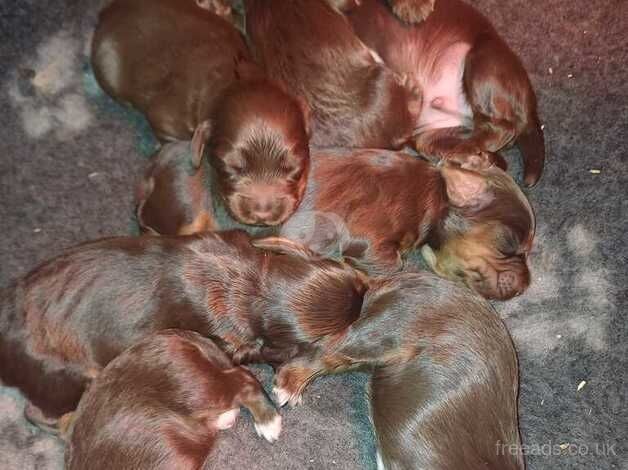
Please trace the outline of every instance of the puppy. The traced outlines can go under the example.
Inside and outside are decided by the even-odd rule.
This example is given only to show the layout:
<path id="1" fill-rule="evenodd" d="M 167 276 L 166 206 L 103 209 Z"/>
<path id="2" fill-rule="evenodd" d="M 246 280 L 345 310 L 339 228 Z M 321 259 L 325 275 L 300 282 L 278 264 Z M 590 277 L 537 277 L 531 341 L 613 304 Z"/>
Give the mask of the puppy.
<path id="1" fill-rule="evenodd" d="M 135 237 L 106 239 L 81 245 L 42 265 L 4 290 L 0 298 L 0 376 L 5 385 L 18 387 L 30 402 L 26 414 L 30 420 L 53 429 L 59 426 L 59 418 L 74 410 L 86 387 L 113 358 L 147 335 L 170 328 L 191 330 L 214 340 L 236 365 L 257 360 L 277 364 L 305 351 L 330 329 L 347 324 L 354 319 L 359 311 L 365 286 L 364 275 L 347 265 L 330 260 L 308 258 L 300 255 L 294 242 L 272 239 L 273 253 L 252 247 L 250 237 L 241 230 L 184 237 Z M 281 252 L 285 244 L 292 255 Z"/>
<path id="2" fill-rule="evenodd" d="M 307 120 L 302 103 L 265 78 L 263 73 L 251 63 L 242 36 L 227 21 L 197 6 L 191 1 L 165 0 L 116 0 L 102 12 L 93 43 L 92 62 L 97 79 L 106 91 L 117 99 L 131 104 L 145 113 L 158 137 L 163 140 L 192 140 L 192 165 L 197 168 L 206 150 L 217 177 L 217 189 L 231 214 L 242 224 L 275 225 L 287 219 L 300 203 L 307 175 L 309 157 Z M 168 204 L 168 200 L 159 200 L 160 204 Z"/>
<path id="3" fill-rule="evenodd" d="M 488 20 L 474 8 L 460 0 L 438 0 L 434 2 L 414 0 L 391 1 L 394 11 L 406 20 L 424 19 L 426 8 L 431 3 L 435 10 L 418 25 L 406 25 L 395 17 L 383 0 L 364 0 L 348 13 L 348 18 L 356 33 L 366 45 L 376 51 L 388 66 L 423 91 L 423 103 L 416 129 L 415 147 L 419 154 L 462 161 L 470 155 L 494 152 L 514 143 L 520 147 L 524 162 L 524 183 L 530 187 L 537 182 L 543 170 L 545 156 L 544 141 L 537 113 L 536 98 L 526 71 L 518 58 L 500 37 Z M 505 167 L 505 163 L 499 155 L 489 154 L 489 159 Z"/>
<path id="4" fill-rule="evenodd" d="M 196 127 L 210 116 L 215 100 L 236 79 L 235 64 L 238 59 L 248 60 L 249 53 L 242 36 L 227 20 L 215 14 L 215 1 L 209 2 L 186 0 L 115 0 L 101 12 L 92 43 L 91 62 L 97 81 L 106 92 L 117 100 L 135 107 L 144 113 L 159 140 L 189 140 Z"/>
<path id="5" fill-rule="evenodd" d="M 346 9 L 356 2 L 335 0 L 330 3 L 324 0 L 246 0 L 246 31 L 253 54 L 270 78 L 282 81 L 293 95 L 304 97 L 312 112 L 312 145 L 320 146 L 398 148 L 410 140 L 421 105 L 421 93 L 404 86 L 404 82 L 387 68 L 375 54 L 359 40 L 338 8 Z"/>
<path id="6" fill-rule="evenodd" d="M 424 258 L 435 272 L 446 278 L 462 282 L 486 297 L 505 300 L 522 293 L 531 281 L 526 259 L 532 247 L 535 229 L 535 217 L 527 198 L 511 177 L 496 166 L 478 173 L 449 162 L 438 166 L 405 154 L 382 150 L 325 149 L 315 151 L 312 156 L 312 169 L 305 196 L 299 208 L 282 226 L 262 233 L 266 235 L 275 234 L 295 241 L 322 255 L 346 257 L 370 274 L 383 274 L 395 272 L 403 268 L 403 257 L 415 248 L 421 248 Z M 209 192 L 199 193 L 196 188 L 205 188 L 199 175 L 189 176 L 180 169 L 185 167 L 184 159 L 173 172 L 168 169 L 167 176 L 153 176 L 164 187 L 160 191 L 171 195 L 173 213 L 161 213 L 164 218 L 180 221 L 178 226 L 188 231 L 189 221 L 198 219 L 199 211 L 189 202 L 195 198 L 204 201 L 203 223 L 193 227 L 200 229 L 241 227 L 231 218 L 225 217 Z M 139 204 L 138 218 L 143 226 L 149 225 Z M 151 226 L 156 233 L 172 228 L 165 223 L 160 226 Z"/>
<path id="7" fill-rule="evenodd" d="M 428 273 L 402 273 L 388 278 L 371 280 L 359 318 L 346 328 L 327 338 L 314 355 L 298 358 L 282 367 L 275 376 L 275 391 L 280 403 L 297 404 L 305 387 L 316 376 L 358 368 L 373 370 L 369 396 L 378 453 L 378 468 L 391 470 L 420 469 L 446 470 L 525 469 L 522 454 L 507 451 L 521 446 L 517 413 L 518 369 L 515 351 L 506 327 L 488 303 L 468 290 Z"/>
<path id="8" fill-rule="evenodd" d="M 257 432 L 271 442 L 278 438 L 281 428 L 281 417 L 255 377 L 243 367 L 234 367 L 228 357 L 212 341 L 192 332 L 180 330 L 167 330 L 142 339 L 109 363 L 82 398 L 74 415 L 69 445 L 65 455 L 66 469 L 88 469 L 200 469 L 208 458 L 219 430 L 233 426 L 242 405 L 252 414 Z"/>

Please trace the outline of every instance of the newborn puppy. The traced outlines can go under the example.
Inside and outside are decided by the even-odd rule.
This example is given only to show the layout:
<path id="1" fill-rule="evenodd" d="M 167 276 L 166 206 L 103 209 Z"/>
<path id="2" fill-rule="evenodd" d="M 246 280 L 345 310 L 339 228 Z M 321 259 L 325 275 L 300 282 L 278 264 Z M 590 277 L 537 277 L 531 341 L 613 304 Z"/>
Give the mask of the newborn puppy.
<path id="1" fill-rule="evenodd" d="M 378 56 L 360 41 L 345 18 L 336 8 L 348 8 L 352 2 L 335 0 L 330 3 L 324 0 L 246 0 L 246 32 L 254 55 L 270 78 L 282 81 L 292 94 L 303 97 L 312 111 L 312 145 L 321 146 L 399 148 L 410 140 L 421 105 L 420 92 L 406 88 L 402 80 L 384 66 Z"/>
<path id="2" fill-rule="evenodd" d="M 213 2 L 201 2 L 201 8 L 192 0 L 115 0 L 101 12 L 92 45 L 92 65 L 97 81 L 106 92 L 117 100 L 135 107 L 144 113 L 159 140 L 189 140 L 198 124 L 209 118 L 216 98 L 236 80 L 235 65 L 237 59 L 247 59 L 249 54 L 243 37 L 227 20 L 214 14 Z"/>
<path id="3" fill-rule="evenodd" d="M 277 439 L 281 430 L 281 417 L 255 377 L 243 367 L 235 367 L 215 343 L 195 333 L 181 330 L 166 330 L 141 340 L 109 363 L 82 398 L 74 415 L 68 449 L 65 454 L 66 468 L 70 470 L 180 469 L 199 470 L 208 458 L 219 430 L 230 428 L 237 418 L 242 405 L 253 415 L 257 432 L 271 442 Z"/>
<path id="4" fill-rule="evenodd" d="M 497 151 L 513 143 L 519 145 L 524 161 L 524 183 L 529 186 L 535 185 L 542 173 L 545 155 L 543 135 L 537 113 L 536 98 L 526 71 L 518 58 L 500 37 L 488 20 L 474 8 L 460 0 L 437 0 L 433 12 L 419 25 L 406 25 L 394 16 L 383 0 L 364 0 L 348 13 L 349 20 L 360 39 L 379 54 L 386 65 L 423 91 L 423 103 L 416 129 L 415 149 L 420 153 L 429 156 L 452 159 L 461 162 L 471 155 Z M 391 2 L 394 10 L 405 20 L 424 17 L 423 8 L 428 1 L 409 1 Z M 505 162 L 497 155 L 487 154 L 488 159 L 503 166 Z"/>
<path id="5" fill-rule="evenodd" d="M 523 470 L 525 466 L 521 453 L 511 453 L 507 449 L 521 448 L 517 414 L 518 370 L 515 348 L 505 326 L 489 304 L 466 289 L 427 273 L 402 273 L 389 278 L 371 280 L 359 318 L 349 326 L 327 339 L 314 356 L 297 358 L 277 372 L 275 392 L 282 402 L 298 403 L 304 388 L 316 376 L 357 368 L 373 369 L 369 396 L 378 453 L 378 468 L 392 470 L 408 469 L 453 470 L 466 469 Z"/>
<path id="6" fill-rule="evenodd" d="M 275 225 L 286 220 L 297 207 L 303 194 L 309 161 L 308 134 L 304 106 L 270 81 L 248 59 L 248 53 L 242 37 L 227 21 L 197 6 L 191 1 L 165 0 L 116 0 L 102 12 L 93 42 L 92 63 L 99 82 L 108 93 L 121 101 L 127 102 L 144 112 L 159 138 L 163 140 L 192 140 L 193 165 L 198 166 L 206 149 L 218 177 L 217 190 L 231 214 L 242 224 Z"/>
<path id="7" fill-rule="evenodd" d="M 346 264 L 300 256 L 293 242 L 272 239 L 275 252 L 265 252 L 252 246 L 250 237 L 241 230 L 184 237 L 135 237 L 106 239 L 81 245 L 42 265 L 0 293 L 0 378 L 5 385 L 18 387 L 29 401 L 27 417 L 38 424 L 55 428 L 61 416 L 74 410 L 87 385 L 117 355 L 147 335 L 170 328 L 191 330 L 214 340 L 237 364 L 254 361 L 279 363 L 305 351 L 330 329 L 347 324 L 358 314 L 365 285 L 364 276 Z M 293 254 L 282 254 L 280 247 L 286 243 Z"/>
<path id="8" fill-rule="evenodd" d="M 486 297 L 505 300 L 521 293 L 527 288 L 530 278 L 526 260 L 531 249 L 535 230 L 534 213 L 525 195 L 510 176 L 495 166 L 478 173 L 451 163 L 436 166 L 405 154 L 382 150 L 325 149 L 315 151 L 312 156 L 312 168 L 305 197 L 298 210 L 280 227 L 262 234 L 267 235 L 276 234 L 295 241 L 325 256 L 341 256 L 351 258 L 354 263 L 371 274 L 391 273 L 403 269 L 403 255 L 421 246 L 426 262 L 441 276 L 462 282 Z M 221 212 L 198 173 L 191 176 L 184 171 L 186 163 L 182 160 L 163 170 L 166 176 L 153 175 L 153 180 L 162 185 L 160 192 L 169 194 L 173 204 L 161 216 L 177 222 L 181 230 L 242 227 Z M 171 228 L 166 222 L 156 226 L 150 226 L 140 203 L 138 213 L 139 222 L 157 232 Z M 188 201 L 202 201 L 196 206 Z M 190 225 L 196 219 L 202 223 Z"/>

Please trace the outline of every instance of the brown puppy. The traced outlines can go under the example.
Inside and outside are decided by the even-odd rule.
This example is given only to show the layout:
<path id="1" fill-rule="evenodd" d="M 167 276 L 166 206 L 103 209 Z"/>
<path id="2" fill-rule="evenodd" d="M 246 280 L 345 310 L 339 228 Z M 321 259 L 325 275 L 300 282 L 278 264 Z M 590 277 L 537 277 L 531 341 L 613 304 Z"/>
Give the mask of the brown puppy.
<path id="1" fill-rule="evenodd" d="M 107 93 L 119 101 L 132 105 L 144 113 L 160 140 L 189 140 L 196 127 L 210 116 L 216 98 L 236 80 L 235 64 L 238 59 L 247 59 L 249 54 L 243 37 L 227 20 L 216 15 L 211 4 L 201 7 L 191 0 L 115 0 L 101 12 L 92 45 L 92 66 L 98 82 Z"/>
<path id="2" fill-rule="evenodd" d="M 402 85 L 402 80 L 390 71 L 373 52 L 360 41 L 342 14 L 331 4 L 324 0 L 246 0 L 246 30 L 253 53 L 270 78 L 282 81 L 294 95 L 304 97 L 312 112 L 312 144 L 321 146 L 399 148 L 410 140 L 421 105 L 421 94 Z M 344 8 L 354 2 L 334 1 L 335 6 Z"/>
<path id="3" fill-rule="evenodd" d="M 241 230 L 184 237 L 144 237 L 112 238 L 81 245 L 42 265 L 0 293 L 0 378 L 6 386 L 17 386 L 30 402 L 26 416 L 37 423 L 55 427 L 59 417 L 74 410 L 86 386 L 113 358 L 145 336 L 169 328 L 192 330 L 212 339 L 238 364 L 253 361 L 278 363 L 305 351 L 329 330 L 350 323 L 359 311 L 365 286 L 362 274 L 345 264 L 323 259 L 306 259 L 299 255 L 264 252 L 253 247 L 249 236 Z M 294 243 L 272 240 L 272 246 L 286 244 L 293 250 Z"/>
<path id="4" fill-rule="evenodd" d="M 440 470 L 524 470 L 522 454 L 506 451 L 521 445 L 517 413 L 518 371 L 516 355 L 510 336 L 498 315 L 487 302 L 466 289 L 427 273 L 402 273 L 389 278 L 371 280 L 359 318 L 347 327 L 326 338 L 315 355 L 300 357 L 282 367 L 275 376 L 275 391 L 280 403 L 297 404 L 306 385 L 319 375 L 359 368 L 374 369 L 369 396 L 378 450 L 379 468 L 391 470 L 421 469 Z"/>
<path id="5" fill-rule="evenodd" d="M 165 0 L 116 0 L 102 12 L 94 38 L 92 60 L 96 77 L 107 92 L 118 99 L 131 104 L 144 112 L 158 136 L 164 140 L 192 140 L 193 165 L 198 166 L 206 147 L 218 178 L 216 186 L 229 211 L 241 224 L 276 225 L 286 220 L 297 207 L 304 191 L 309 159 L 307 124 L 302 104 L 265 78 L 262 72 L 247 60 L 248 52 L 241 36 L 227 21 L 197 6 L 191 1 Z"/>
<path id="6" fill-rule="evenodd" d="M 508 299 L 527 289 L 530 278 L 526 260 L 531 249 L 535 228 L 534 213 L 524 194 L 511 177 L 495 166 L 480 173 L 469 171 L 449 162 L 437 167 L 405 154 L 382 150 L 327 149 L 315 151 L 306 194 L 298 210 L 281 227 L 261 234 L 269 235 L 274 233 L 302 244 L 323 255 L 349 257 L 369 273 L 391 273 L 403 268 L 403 255 L 420 246 L 427 262 L 441 276 L 463 282 L 487 298 Z M 223 211 L 202 183 L 202 172 L 191 175 L 185 172 L 186 162 L 184 158 L 154 168 L 153 180 L 162 185 L 160 192 L 168 194 L 172 203 L 161 213 L 164 223 L 151 226 L 152 218 L 147 218 L 141 202 L 138 208 L 139 223 L 157 233 L 179 229 L 183 231 L 241 227 Z M 202 201 L 196 206 L 189 201 Z"/>
<path id="7" fill-rule="evenodd" d="M 141 340 L 109 363 L 82 398 L 73 418 L 74 422 L 65 456 L 66 468 L 72 470 L 190 469 L 200 469 L 208 458 L 218 431 L 232 426 L 237 418 L 240 406 L 246 407 L 253 417 L 257 433 L 272 442 L 277 439 L 281 430 L 281 417 L 255 377 L 243 367 L 235 367 L 215 343 L 195 333 L 181 330 L 166 330 Z"/>
<path id="8" fill-rule="evenodd" d="M 438 0 L 432 13 L 419 25 L 407 25 L 397 19 L 382 0 L 363 0 L 359 6 L 351 10 L 348 17 L 357 34 L 367 46 L 375 50 L 387 65 L 423 91 L 423 105 L 417 127 L 416 150 L 424 155 L 463 161 L 467 156 L 484 152 L 495 152 L 515 142 L 522 152 L 524 163 L 524 183 L 529 186 L 535 185 L 542 173 L 545 155 L 543 135 L 537 113 L 536 98 L 525 69 L 515 54 L 499 36 L 488 20 L 474 8 L 460 0 Z M 417 18 L 424 17 L 423 6 L 430 2 L 415 1 L 393 2 L 393 7 L 405 19 L 411 19 L 413 8 Z M 488 155 L 495 161 L 505 164 L 499 155 Z"/>

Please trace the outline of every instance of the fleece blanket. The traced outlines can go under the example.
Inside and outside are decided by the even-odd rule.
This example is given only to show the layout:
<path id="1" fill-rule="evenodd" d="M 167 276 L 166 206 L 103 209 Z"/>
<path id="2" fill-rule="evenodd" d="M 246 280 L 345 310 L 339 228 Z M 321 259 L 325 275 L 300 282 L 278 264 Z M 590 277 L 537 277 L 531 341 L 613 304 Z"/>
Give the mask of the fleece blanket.
<path id="1" fill-rule="evenodd" d="M 521 369 L 520 421 L 529 470 L 628 469 L 627 353 L 626 234 L 628 171 L 628 82 L 625 69 L 628 62 L 628 2 L 621 0 L 472 0 L 489 17 L 523 61 L 537 90 L 548 149 L 547 169 L 539 185 L 528 192 L 538 218 L 538 233 L 531 259 L 533 281 L 530 290 L 516 300 L 494 304 L 509 326 L 517 348 Z M 74 244 L 103 236 L 131 234 L 133 187 L 155 145 L 143 119 L 104 96 L 93 80 L 88 63 L 90 39 L 102 0 L 0 0 L 0 287 Z M 367 418 L 366 374 L 351 374 L 317 380 L 299 408 L 283 410 L 284 434 L 273 446 L 256 437 L 249 419 L 240 419 L 234 429 L 224 432 L 211 466 L 222 469 L 374 469 L 373 437 Z M 62 469 L 64 447 L 62 442 L 24 422 L 24 400 L 17 390 L 0 387 L 0 469 Z M 261 378 L 269 385 L 270 369 L 258 368 Z M 517 152 L 508 153 L 517 174 Z"/>

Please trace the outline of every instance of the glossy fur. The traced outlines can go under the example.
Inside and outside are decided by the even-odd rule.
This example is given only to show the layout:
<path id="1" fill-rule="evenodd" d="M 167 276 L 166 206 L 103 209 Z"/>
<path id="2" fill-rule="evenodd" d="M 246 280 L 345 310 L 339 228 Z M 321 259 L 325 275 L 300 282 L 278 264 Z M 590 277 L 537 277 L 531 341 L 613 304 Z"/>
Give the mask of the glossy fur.
<path id="1" fill-rule="evenodd" d="M 166 330 L 139 341 L 107 365 L 82 398 L 74 415 L 69 438 L 69 444 L 65 454 L 66 468 L 70 470 L 96 470 L 169 469 L 197 470 L 207 461 L 219 430 L 233 426 L 242 405 L 252 414 L 256 428 L 271 442 L 277 438 L 281 427 L 281 417 L 255 377 L 243 367 L 234 367 L 229 358 L 212 341 L 192 332 L 180 330 Z"/>
<path id="2" fill-rule="evenodd" d="M 524 183 L 530 186 L 537 182 L 543 170 L 545 154 L 543 135 L 537 113 L 536 98 L 526 71 L 518 58 L 497 33 L 488 20 L 473 7 L 460 0 L 435 0 L 433 11 L 421 23 L 409 25 L 397 19 L 383 0 L 364 0 L 347 15 L 358 36 L 369 47 L 375 50 L 392 70 L 403 76 L 423 93 L 423 107 L 417 124 L 415 146 L 418 152 L 428 156 L 464 161 L 468 155 L 488 153 L 490 160 L 505 165 L 502 157 L 490 153 L 516 143 L 522 152 L 524 163 Z M 424 10 L 429 2 L 414 0 L 392 2 L 393 9 L 406 21 L 425 17 Z"/>
<path id="3" fill-rule="evenodd" d="M 465 283 L 488 298 L 507 299 L 524 291 L 530 280 L 526 257 L 531 250 L 535 227 L 534 214 L 525 196 L 509 175 L 494 166 L 478 174 L 449 163 L 438 167 L 405 154 L 382 150 L 327 149 L 314 151 L 312 169 L 305 196 L 298 210 L 281 227 L 262 234 L 277 234 L 305 245 L 316 252 L 329 256 L 339 255 L 350 258 L 369 273 L 388 273 L 400 270 L 403 265 L 403 255 L 415 248 L 422 247 L 426 260 L 439 275 Z M 154 176 L 166 186 L 159 190 L 171 195 L 173 213 L 162 212 L 165 221 L 179 220 L 178 229 L 188 230 L 192 220 L 202 220 L 194 228 L 199 229 L 243 227 L 221 212 L 210 192 L 198 192 L 198 188 L 206 188 L 199 181 L 204 177 L 202 171 L 192 176 L 185 172 L 186 165 L 184 157 L 167 169 L 167 177 Z M 172 227 L 166 222 L 159 226 L 151 225 L 140 209 L 137 214 L 141 225 L 155 232 L 171 233 Z M 202 218 L 190 203 L 190 199 L 202 201 Z"/>
<path id="4" fill-rule="evenodd" d="M 346 8 L 356 2 L 315 0 L 246 0 L 246 31 L 253 54 L 270 78 L 282 81 L 292 93 L 305 99 L 312 112 L 312 144 L 320 146 L 399 148 L 410 139 L 421 104 L 421 93 L 405 86 L 403 80 L 382 64 L 380 59 L 359 40 L 343 15 L 334 7 Z"/>
<path id="5" fill-rule="evenodd" d="M 518 384 L 518 367 L 512 340 L 498 315 L 487 302 L 466 289 L 427 273 L 417 274 L 403 273 L 384 279 L 371 280 L 359 318 L 347 328 L 335 334 L 336 342 L 329 341 L 314 355 L 298 358 L 282 367 L 275 376 L 275 394 L 291 404 L 297 404 L 306 385 L 316 376 L 358 368 L 374 370 L 369 394 L 380 467 L 391 470 L 455 470 L 464 469 L 521 470 L 525 467 L 521 454 L 508 452 L 509 446 L 520 446 L 517 406 Z"/>
<path id="6" fill-rule="evenodd" d="M 287 219 L 300 203 L 307 175 L 309 159 L 307 122 L 302 104 L 266 78 L 250 61 L 249 54 L 241 35 L 230 23 L 190 1 L 166 0 L 116 0 L 102 12 L 93 42 L 92 63 L 98 81 L 109 94 L 121 101 L 129 103 L 144 112 L 157 135 L 163 140 L 192 140 L 193 164 L 197 166 L 206 152 L 212 165 L 220 176 L 218 188 L 227 208 L 236 219 L 244 224 L 276 225 Z"/>
<path id="7" fill-rule="evenodd" d="M 169 328 L 187 329 L 213 339 L 237 364 L 252 361 L 279 363 L 307 349 L 331 328 L 341 327 L 357 316 L 365 287 L 362 275 L 347 264 L 278 252 L 285 243 L 292 250 L 292 242 L 273 239 L 274 252 L 265 252 L 253 247 L 249 236 L 240 230 L 183 237 L 148 237 L 112 238 L 81 245 L 40 266 L 2 291 L 0 302 L 0 377 L 5 385 L 18 387 L 31 403 L 28 414 L 30 419 L 54 427 L 58 418 L 74 409 L 87 384 L 118 354 L 145 336 Z"/>

